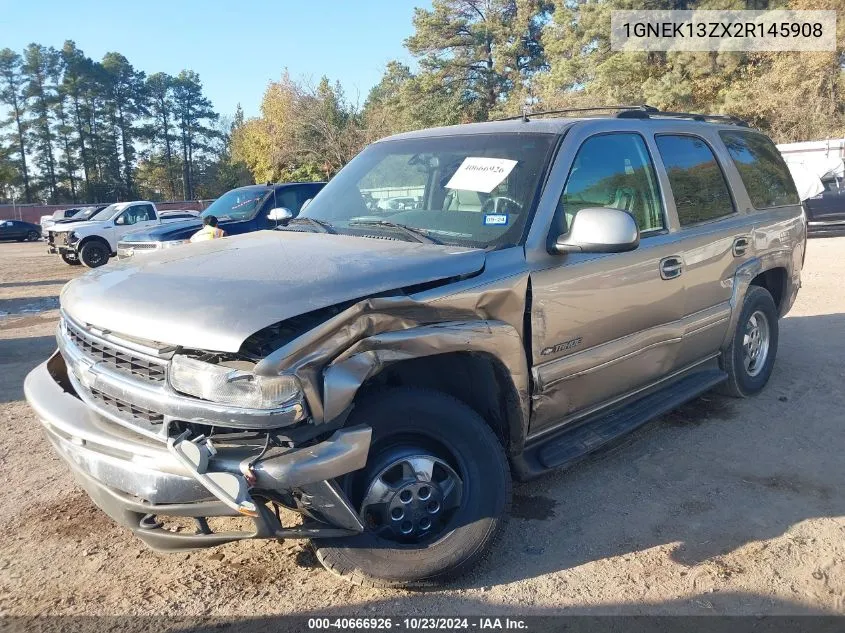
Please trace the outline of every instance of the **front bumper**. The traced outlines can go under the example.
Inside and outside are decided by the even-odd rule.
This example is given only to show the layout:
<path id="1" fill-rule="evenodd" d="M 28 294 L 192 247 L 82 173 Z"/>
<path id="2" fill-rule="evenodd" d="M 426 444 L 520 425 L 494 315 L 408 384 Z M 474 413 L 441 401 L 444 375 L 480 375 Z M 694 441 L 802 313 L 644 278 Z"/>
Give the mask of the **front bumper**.
<path id="1" fill-rule="evenodd" d="M 372 431 L 367 427 L 340 430 L 323 442 L 300 448 L 275 449 L 253 464 L 253 486 L 243 476 L 243 462 L 252 460 L 261 449 L 260 443 L 220 443 L 212 459 L 201 469 L 193 468 L 161 441 L 141 435 L 103 418 L 61 385 L 69 385 L 63 358 L 57 354 L 28 374 L 24 386 L 26 398 L 41 422 L 45 433 L 57 454 L 67 462 L 77 481 L 88 493 L 96 505 L 154 549 L 169 551 L 201 548 L 248 538 L 274 538 L 336 536 L 360 532 L 364 527 L 332 479 L 365 466 Z M 266 505 L 258 502 L 253 531 L 191 534 L 167 531 L 148 515 L 160 515 L 201 518 L 239 515 L 224 498 L 216 497 L 202 479 L 217 472 L 237 481 L 257 500 L 280 495 L 295 499 L 304 498 L 310 506 L 303 511 L 313 522 L 298 528 L 284 528 Z"/>
<path id="2" fill-rule="evenodd" d="M 67 255 L 78 256 L 76 249 L 70 245 L 48 245 L 48 254 L 58 254 Z"/>
<path id="3" fill-rule="evenodd" d="M 117 249 L 117 258 L 120 260 L 128 259 L 138 255 L 153 254 L 161 250 L 161 242 L 118 242 Z"/>

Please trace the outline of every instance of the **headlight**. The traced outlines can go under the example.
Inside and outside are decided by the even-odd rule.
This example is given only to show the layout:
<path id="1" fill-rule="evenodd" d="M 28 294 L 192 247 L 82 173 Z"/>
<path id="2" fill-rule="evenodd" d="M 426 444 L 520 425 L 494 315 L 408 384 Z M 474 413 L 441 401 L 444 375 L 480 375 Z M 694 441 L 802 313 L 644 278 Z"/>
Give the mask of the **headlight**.
<path id="1" fill-rule="evenodd" d="M 76 242 L 79 241 L 79 237 L 74 231 L 70 231 L 67 235 L 67 236 L 66 240 L 68 244 L 71 244 Z"/>
<path id="2" fill-rule="evenodd" d="M 188 242 L 188 240 L 170 240 L 168 241 L 163 241 L 158 243 L 158 249 L 165 249 L 177 246 L 180 246 Z"/>
<path id="3" fill-rule="evenodd" d="M 273 409 L 287 402 L 300 393 L 300 384 L 294 376 L 286 375 L 269 377 L 259 376 L 247 371 L 207 363 L 177 354 L 172 360 L 169 373 L 171 387 L 180 392 L 213 402 L 254 409 Z"/>

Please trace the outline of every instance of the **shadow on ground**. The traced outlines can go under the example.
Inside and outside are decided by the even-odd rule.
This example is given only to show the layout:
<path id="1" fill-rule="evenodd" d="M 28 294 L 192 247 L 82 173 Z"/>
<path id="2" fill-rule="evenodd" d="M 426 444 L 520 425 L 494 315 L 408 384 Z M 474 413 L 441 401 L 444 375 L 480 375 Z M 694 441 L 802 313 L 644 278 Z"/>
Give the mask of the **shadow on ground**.
<path id="1" fill-rule="evenodd" d="M 783 535 L 808 518 L 845 516 L 845 491 L 839 484 L 845 477 L 841 420 L 845 404 L 843 357 L 845 353 L 845 314 L 788 318 L 781 322 L 780 350 L 774 374 L 765 391 L 752 398 L 736 400 L 709 393 L 640 430 L 621 443 L 565 472 L 557 472 L 516 487 L 511 521 L 488 560 L 472 576 L 458 580 L 451 589 L 474 588 L 518 582 L 593 562 L 669 545 L 668 558 L 687 568 L 709 561 L 723 580 L 746 573 L 744 567 L 723 557 L 747 545 Z M 812 545 L 794 533 L 789 544 L 812 557 Z"/>
<path id="2" fill-rule="evenodd" d="M 12 402 L 24 399 L 23 383 L 26 376 L 32 369 L 49 358 L 56 348 L 56 339 L 52 336 L 33 337 L 9 339 L 0 339 L 0 403 Z"/>
<path id="3" fill-rule="evenodd" d="M 13 282 L 6 282 L 0 283 L 0 289 L 6 288 L 29 287 L 38 287 L 43 286 L 58 285 L 67 283 L 70 279 L 53 279 L 51 280 L 41 280 Z"/>

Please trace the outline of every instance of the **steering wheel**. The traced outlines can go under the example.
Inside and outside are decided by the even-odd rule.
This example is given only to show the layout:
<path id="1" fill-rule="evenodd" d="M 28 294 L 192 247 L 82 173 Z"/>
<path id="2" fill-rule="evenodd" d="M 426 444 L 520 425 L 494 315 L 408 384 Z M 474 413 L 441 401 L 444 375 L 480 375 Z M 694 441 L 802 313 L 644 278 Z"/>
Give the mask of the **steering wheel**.
<path id="1" fill-rule="evenodd" d="M 501 213 L 505 210 L 501 206 L 506 204 L 513 205 L 517 210 L 521 210 L 523 207 L 523 203 L 506 196 L 495 196 L 497 197 L 492 197 L 485 201 L 482 207 L 482 212 L 488 212 Z"/>

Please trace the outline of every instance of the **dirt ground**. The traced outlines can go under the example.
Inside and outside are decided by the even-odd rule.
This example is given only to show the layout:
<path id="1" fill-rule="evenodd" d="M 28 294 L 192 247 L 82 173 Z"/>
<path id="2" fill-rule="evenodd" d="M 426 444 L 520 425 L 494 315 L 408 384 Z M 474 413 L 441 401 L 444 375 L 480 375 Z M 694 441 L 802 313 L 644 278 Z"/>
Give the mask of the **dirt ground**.
<path id="1" fill-rule="evenodd" d="M 380 614 L 708 614 L 845 613 L 845 458 L 845 361 L 845 237 L 841 238 L 811 240 L 798 302 L 781 326 L 778 360 L 769 387 L 756 398 L 740 401 L 709 395 L 644 428 L 623 445 L 573 468 L 515 488 L 514 516 L 492 555 L 473 575 L 444 590 L 419 592 L 357 588 L 325 572 L 302 543 L 253 541 L 188 554 L 168 555 L 152 553 L 96 509 L 51 451 L 22 395 L 24 375 L 52 352 L 59 294 L 63 282 L 85 271 L 46 254 L 44 245 L 0 243 L 0 615 L 69 614 L 167 614 L 179 616 L 267 616 L 292 613 L 370 616 Z"/>

